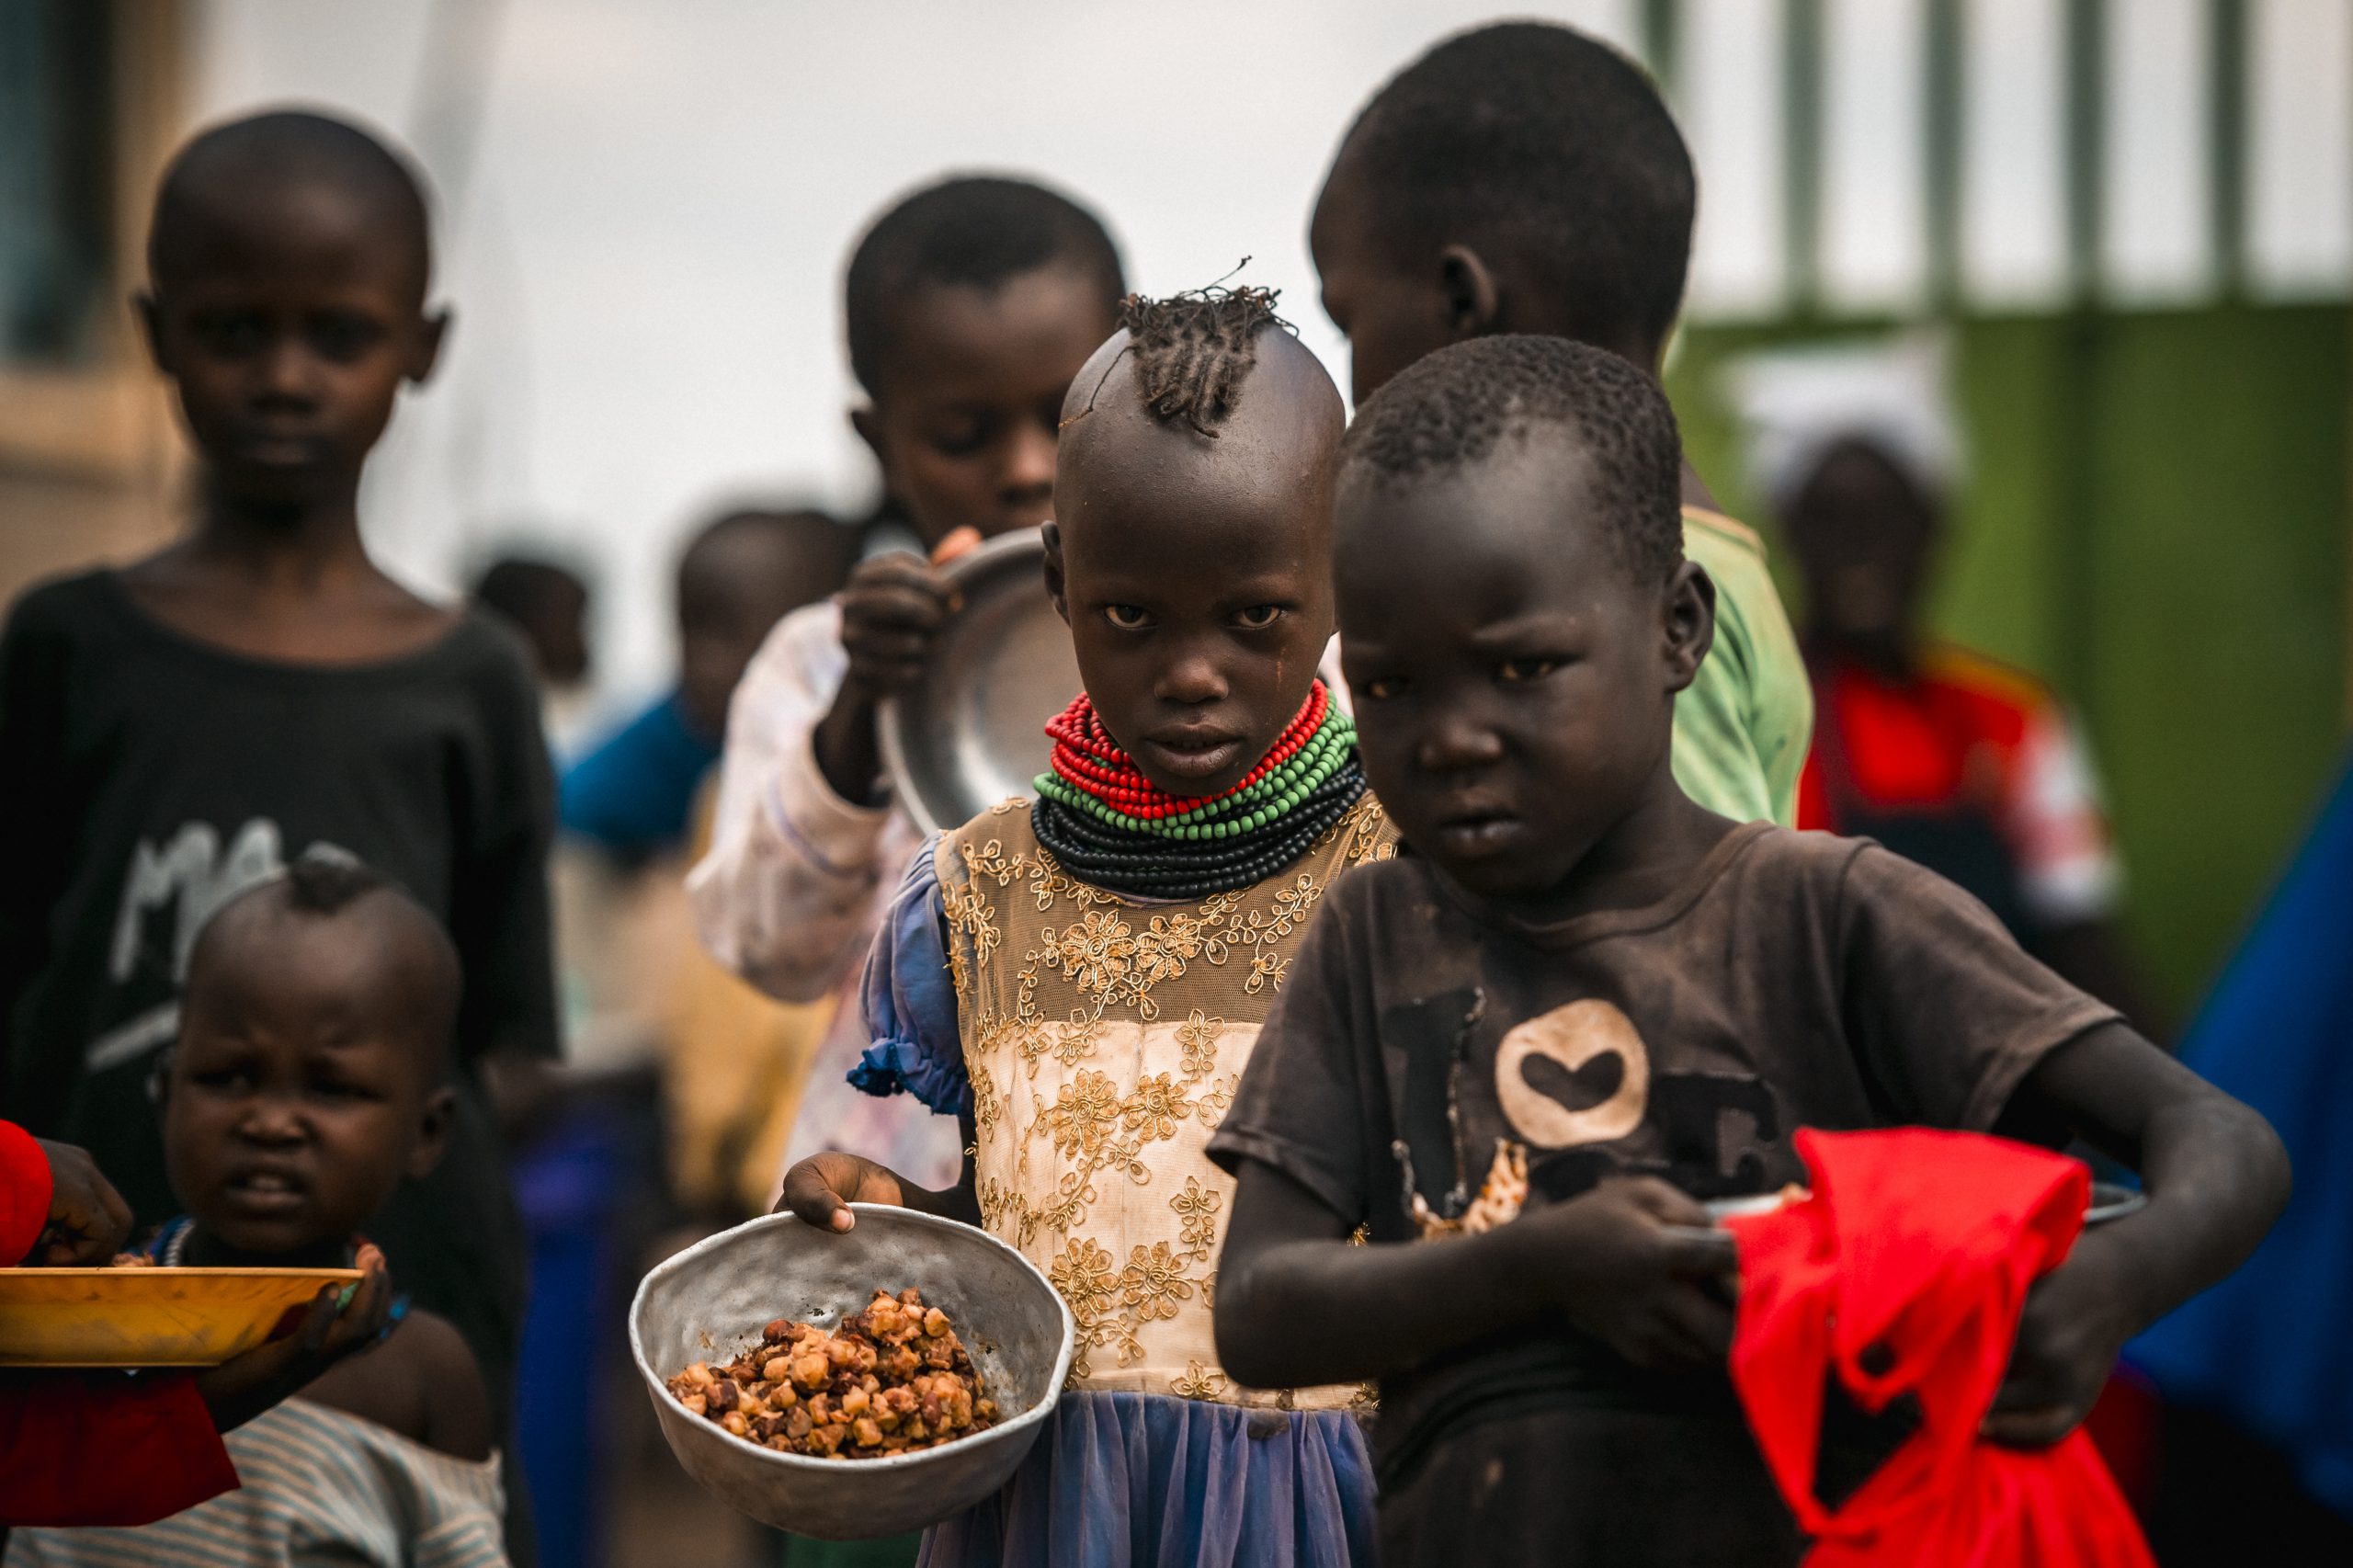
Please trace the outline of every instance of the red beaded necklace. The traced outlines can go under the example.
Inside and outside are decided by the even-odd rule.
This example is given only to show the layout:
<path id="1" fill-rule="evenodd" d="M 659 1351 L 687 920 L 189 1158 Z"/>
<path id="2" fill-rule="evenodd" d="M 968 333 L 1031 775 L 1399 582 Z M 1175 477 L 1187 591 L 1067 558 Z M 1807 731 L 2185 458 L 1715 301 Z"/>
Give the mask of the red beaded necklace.
<path id="1" fill-rule="evenodd" d="M 1045 727 L 1055 743 L 1051 764 L 1055 774 L 1070 786 L 1128 815 L 1150 820 L 1187 812 L 1245 792 L 1294 756 L 1319 732 L 1328 712 L 1328 693 L 1319 678 L 1302 706 L 1265 756 L 1241 782 L 1216 796 L 1185 797 L 1171 794 L 1153 783 L 1105 729 L 1085 692 Z"/>

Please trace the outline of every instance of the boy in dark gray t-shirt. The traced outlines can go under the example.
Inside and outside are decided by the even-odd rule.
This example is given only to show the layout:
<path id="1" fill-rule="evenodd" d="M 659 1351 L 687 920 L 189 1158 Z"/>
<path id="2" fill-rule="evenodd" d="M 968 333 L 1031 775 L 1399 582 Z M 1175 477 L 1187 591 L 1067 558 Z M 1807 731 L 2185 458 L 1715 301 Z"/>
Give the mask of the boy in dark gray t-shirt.
<path id="1" fill-rule="evenodd" d="M 1790 1565 L 1804 1546 L 1749 1437 L 1726 1377 L 1736 1257 L 1699 1202 L 1802 1181 L 1794 1131 L 1912 1124 L 2092 1141 L 2142 1170 L 2151 1201 L 2141 1214 L 2090 1233 L 2032 1291 L 1990 1437 L 2048 1444 L 2083 1419 L 2126 1338 L 2239 1262 L 2285 1202 L 2286 1160 L 2271 1130 L 2020 950 L 1982 906 L 1940 879 L 1869 843 L 1730 822 L 1693 804 L 1668 767 L 1672 706 L 1711 646 L 1713 587 L 1679 549 L 1675 420 L 1656 385 L 1609 355 L 1560 339 L 1502 335 L 1442 349 L 1403 372 L 1366 403 L 1345 446 L 1334 540 L 1342 645 L 1369 778 L 1411 849 L 1329 893 L 1209 1153 L 1241 1179 L 1216 1286 L 1218 1351 L 1230 1374 L 1256 1387 L 1379 1380 L 1382 1561 L 1391 1568 L 1468 1562 Z M 1904 1434 L 1866 1423 L 1833 1468 L 1869 1464 Z"/>

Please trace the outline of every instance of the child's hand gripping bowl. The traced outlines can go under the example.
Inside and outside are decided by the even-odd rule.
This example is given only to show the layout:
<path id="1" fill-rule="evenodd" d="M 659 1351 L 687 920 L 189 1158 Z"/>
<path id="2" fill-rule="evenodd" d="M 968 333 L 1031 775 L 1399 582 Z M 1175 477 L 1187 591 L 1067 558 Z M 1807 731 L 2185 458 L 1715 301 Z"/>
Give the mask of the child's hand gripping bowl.
<path id="1" fill-rule="evenodd" d="M 1519 1247 L 1529 1277 L 1543 1281 L 1543 1293 L 1566 1318 L 1639 1367 L 1662 1368 L 1723 1363 L 1732 1344 L 1738 1258 L 1732 1234 L 1718 1228 L 1703 1205 L 1662 1180 L 1643 1177 L 1608 1181 L 1574 1199 L 1529 1210 L 1496 1233 Z"/>

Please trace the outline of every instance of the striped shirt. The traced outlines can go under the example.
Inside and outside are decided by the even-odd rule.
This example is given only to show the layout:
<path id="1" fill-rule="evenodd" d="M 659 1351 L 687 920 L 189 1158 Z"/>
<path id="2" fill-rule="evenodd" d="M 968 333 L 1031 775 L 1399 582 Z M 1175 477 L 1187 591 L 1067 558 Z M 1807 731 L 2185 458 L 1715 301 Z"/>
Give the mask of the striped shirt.
<path id="1" fill-rule="evenodd" d="M 173 1517 L 139 1528 L 19 1529 L 8 1536 L 5 1568 L 506 1568 L 502 1523 L 504 1500 L 497 1457 L 472 1462 L 437 1452 L 382 1426 L 307 1401 L 293 1398 L 227 1435 L 225 1442 L 243 1484 L 233 1491 Z"/>

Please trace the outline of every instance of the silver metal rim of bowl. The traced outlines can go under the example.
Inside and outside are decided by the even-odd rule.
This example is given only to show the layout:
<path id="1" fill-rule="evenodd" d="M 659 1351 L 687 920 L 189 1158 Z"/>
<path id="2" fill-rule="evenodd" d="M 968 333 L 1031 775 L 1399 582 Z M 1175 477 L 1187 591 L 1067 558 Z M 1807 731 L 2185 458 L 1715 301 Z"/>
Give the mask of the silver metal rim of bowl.
<path id="1" fill-rule="evenodd" d="M 957 1221 L 898 1207 L 856 1203 L 849 1206 L 858 1215 L 879 1212 L 976 1235 L 1008 1255 L 1044 1286 L 1060 1309 L 1063 1322 L 1060 1350 L 1041 1401 L 973 1437 L 993 1437 L 1042 1423 L 1051 1415 L 1068 1380 L 1075 1351 L 1075 1322 L 1060 1293 L 1025 1255 L 990 1233 Z M 650 1365 L 640 1336 L 640 1309 L 651 1284 L 699 1255 L 751 1229 L 801 1221 L 789 1211 L 756 1218 L 698 1242 L 648 1270 L 632 1297 L 627 1324 L 632 1358 L 652 1398 L 659 1402 L 672 1402 L 665 1376 Z M 880 1458 L 847 1460 L 781 1453 L 706 1422 L 716 1437 L 788 1470 L 838 1475 L 851 1470 L 860 1473 L 893 1471 L 921 1467 L 954 1450 L 954 1443 L 914 1453 Z"/>
<path id="2" fill-rule="evenodd" d="M 2128 1216 L 2147 1207 L 2146 1193 L 2113 1183 L 2094 1182 L 2083 1223 L 2087 1226 L 2101 1225 Z M 1749 1217 L 1772 1212 L 1783 1205 L 1783 1196 L 1777 1192 L 1707 1201 L 1703 1206 L 1713 1221 Z"/>
<path id="3" fill-rule="evenodd" d="M 904 698 L 885 698 L 877 711 L 877 734 L 884 778 L 890 779 L 896 797 L 922 834 L 928 835 L 960 825 L 965 817 L 943 823 L 914 782 L 922 776 L 910 753 L 909 733 L 911 722 Z M 1041 562 L 1045 551 L 1040 529 L 1022 528 L 989 539 L 941 568 L 946 580 L 961 588 L 980 578 L 993 574 L 1015 558 Z M 1039 718 L 1042 726 L 1050 714 Z"/>

